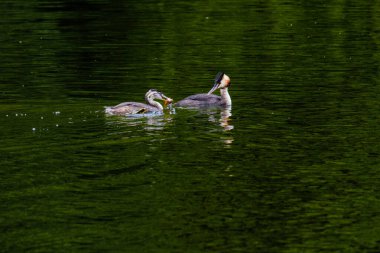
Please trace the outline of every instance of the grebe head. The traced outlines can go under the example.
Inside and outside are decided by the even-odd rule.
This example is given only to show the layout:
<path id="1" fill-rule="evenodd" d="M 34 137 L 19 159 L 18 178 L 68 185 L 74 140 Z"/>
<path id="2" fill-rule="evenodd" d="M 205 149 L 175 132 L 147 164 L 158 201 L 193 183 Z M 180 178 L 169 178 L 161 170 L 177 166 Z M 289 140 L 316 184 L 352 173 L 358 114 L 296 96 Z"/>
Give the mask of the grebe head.
<path id="1" fill-rule="evenodd" d="M 215 75 L 215 80 L 214 85 L 210 91 L 207 93 L 209 94 L 213 93 L 216 89 L 223 89 L 229 87 L 231 83 L 230 80 L 230 79 L 227 75 L 222 72 L 218 72 L 216 76 Z"/>
<path id="2" fill-rule="evenodd" d="M 156 99 L 163 100 L 165 106 L 173 102 L 173 99 L 170 98 L 166 96 L 161 92 L 155 89 L 150 89 L 145 95 L 145 99 L 147 102 L 152 101 Z"/>

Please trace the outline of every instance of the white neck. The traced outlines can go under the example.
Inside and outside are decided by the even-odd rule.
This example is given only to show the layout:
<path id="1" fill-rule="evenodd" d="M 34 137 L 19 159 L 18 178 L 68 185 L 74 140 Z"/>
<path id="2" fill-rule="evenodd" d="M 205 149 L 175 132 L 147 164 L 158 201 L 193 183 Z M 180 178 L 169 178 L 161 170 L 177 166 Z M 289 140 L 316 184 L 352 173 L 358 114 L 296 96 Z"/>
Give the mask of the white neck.
<path id="1" fill-rule="evenodd" d="M 147 101 L 147 103 L 157 108 L 161 111 L 163 111 L 163 107 L 159 102 L 152 100 L 154 99 L 148 98 Z"/>
<path id="2" fill-rule="evenodd" d="M 230 96 L 228 92 L 228 88 L 222 88 L 221 90 L 220 88 L 221 97 L 224 105 L 225 104 L 226 106 L 230 106 L 232 105 L 232 101 Z"/>

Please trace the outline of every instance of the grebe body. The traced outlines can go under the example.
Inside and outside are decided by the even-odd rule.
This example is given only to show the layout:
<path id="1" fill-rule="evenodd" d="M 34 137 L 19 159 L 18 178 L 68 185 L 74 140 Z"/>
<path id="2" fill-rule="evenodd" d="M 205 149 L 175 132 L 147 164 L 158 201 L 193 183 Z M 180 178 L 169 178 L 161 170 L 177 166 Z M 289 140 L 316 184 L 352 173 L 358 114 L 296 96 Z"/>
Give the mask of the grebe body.
<path id="1" fill-rule="evenodd" d="M 206 94 L 198 94 L 192 95 L 174 104 L 175 106 L 182 107 L 205 107 L 215 105 L 223 105 L 223 103 L 221 97 L 216 95 L 210 94 L 211 95 L 204 93 Z"/>
<path id="2" fill-rule="evenodd" d="M 212 88 L 208 93 L 192 95 L 174 104 L 175 106 L 180 107 L 204 107 L 217 106 L 230 107 L 232 104 L 231 98 L 228 92 L 228 88 L 231 84 L 230 79 L 227 75 L 220 71 L 215 78 L 214 86 Z M 220 88 L 221 96 L 214 95 L 211 93 Z"/>
<path id="3" fill-rule="evenodd" d="M 172 99 L 166 96 L 161 92 L 154 89 L 150 89 L 145 95 L 146 104 L 138 102 L 124 102 L 112 107 L 106 107 L 105 112 L 112 115 L 128 115 L 132 114 L 155 113 L 163 113 L 163 106 L 158 102 L 153 100 L 158 99 L 164 101 L 165 106 L 173 101 Z"/>

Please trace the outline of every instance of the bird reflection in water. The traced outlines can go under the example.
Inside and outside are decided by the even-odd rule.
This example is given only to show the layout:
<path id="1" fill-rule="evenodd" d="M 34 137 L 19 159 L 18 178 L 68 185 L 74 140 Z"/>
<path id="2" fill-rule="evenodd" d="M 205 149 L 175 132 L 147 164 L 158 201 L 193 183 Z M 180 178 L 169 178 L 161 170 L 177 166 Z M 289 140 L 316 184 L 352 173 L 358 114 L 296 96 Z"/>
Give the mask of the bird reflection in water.
<path id="1" fill-rule="evenodd" d="M 122 117 L 118 117 L 107 115 L 106 116 L 107 121 L 107 125 L 110 125 L 119 127 L 124 130 L 124 127 L 134 127 L 138 126 L 145 130 L 152 131 L 163 130 L 166 126 L 172 122 L 173 118 L 172 114 L 158 115 L 153 115 L 155 114 L 150 115 L 144 114 L 146 115 L 134 115 Z"/>
<path id="2" fill-rule="evenodd" d="M 204 110 L 203 112 L 208 114 L 209 115 L 208 119 L 211 123 L 212 122 L 219 124 L 225 131 L 229 131 L 235 128 L 234 127 L 230 122 L 231 121 L 230 118 L 232 115 L 231 111 L 231 107 L 224 107 L 220 108 L 215 108 L 208 110 Z M 219 111 L 219 117 L 216 116 Z"/>
<path id="3" fill-rule="evenodd" d="M 221 110 L 220 115 L 221 117 L 219 121 L 221 126 L 223 127 L 225 131 L 229 131 L 235 128 L 234 127 L 234 126 L 230 124 L 230 118 L 232 115 L 231 111 L 231 107 L 226 107 Z"/>
<path id="4" fill-rule="evenodd" d="M 234 126 L 230 124 L 230 118 L 232 115 L 231 111 L 231 107 L 225 107 L 227 108 L 223 108 L 220 113 L 219 125 L 223 128 L 224 131 L 230 131 L 235 128 L 234 127 Z M 230 148 L 234 140 L 234 139 L 232 136 L 228 135 L 221 137 L 221 140 L 226 148 Z"/>

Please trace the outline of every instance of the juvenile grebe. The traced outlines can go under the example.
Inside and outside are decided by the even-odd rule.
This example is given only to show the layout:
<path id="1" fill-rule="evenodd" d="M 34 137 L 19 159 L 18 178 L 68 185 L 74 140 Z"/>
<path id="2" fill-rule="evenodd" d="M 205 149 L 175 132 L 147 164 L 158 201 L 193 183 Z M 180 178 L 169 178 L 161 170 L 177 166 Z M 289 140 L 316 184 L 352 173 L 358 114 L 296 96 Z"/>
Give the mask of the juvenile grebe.
<path id="1" fill-rule="evenodd" d="M 175 106 L 182 107 L 200 107 L 217 106 L 230 107 L 232 104 L 231 98 L 228 92 L 228 88 L 230 85 L 230 79 L 227 75 L 220 71 L 215 77 L 215 82 L 213 88 L 206 94 L 196 94 L 185 98 L 174 104 Z M 210 94 L 216 90 L 220 88 L 221 96 Z"/>
<path id="2" fill-rule="evenodd" d="M 150 89 L 145 95 L 145 99 L 148 104 L 141 103 L 137 102 L 125 102 L 112 107 L 106 107 L 105 112 L 112 115 L 125 115 L 132 114 L 153 113 L 163 113 L 163 106 L 158 102 L 153 100 L 156 99 L 164 100 L 164 105 L 170 104 L 173 100 L 155 89 Z"/>

